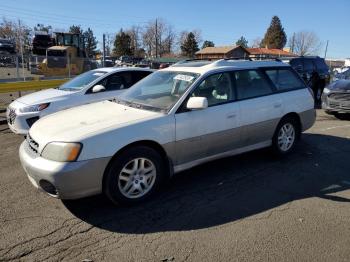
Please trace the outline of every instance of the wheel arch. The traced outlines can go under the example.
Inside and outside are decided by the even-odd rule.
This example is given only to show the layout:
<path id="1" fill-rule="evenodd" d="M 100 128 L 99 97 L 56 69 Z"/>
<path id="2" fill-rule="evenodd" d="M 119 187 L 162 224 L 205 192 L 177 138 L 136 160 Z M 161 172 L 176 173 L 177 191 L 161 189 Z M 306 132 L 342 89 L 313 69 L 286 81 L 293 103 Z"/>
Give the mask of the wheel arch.
<path id="1" fill-rule="evenodd" d="M 105 181 L 106 174 L 111 167 L 112 164 L 119 155 L 126 151 L 130 148 L 138 146 L 145 146 L 153 149 L 158 152 L 161 156 L 164 162 L 166 170 L 168 170 L 168 176 L 170 177 L 174 174 L 172 161 L 171 159 L 168 155 L 165 149 L 158 143 L 152 140 L 139 140 L 141 141 L 136 141 L 124 146 L 115 153 L 110 160 L 107 165 L 104 171 L 102 185 L 104 185 Z"/>
<path id="2" fill-rule="evenodd" d="M 278 126 L 279 126 L 281 122 L 289 118 L 296 120 L 298 131 L 298 138 L 300 137 L 302 130 L 302 126 L 301 119 L 298 113 L 294 112 L 290 112 L 286 114 L 281 118 L 276 127 L 274 135 L 276 134 Z"/>

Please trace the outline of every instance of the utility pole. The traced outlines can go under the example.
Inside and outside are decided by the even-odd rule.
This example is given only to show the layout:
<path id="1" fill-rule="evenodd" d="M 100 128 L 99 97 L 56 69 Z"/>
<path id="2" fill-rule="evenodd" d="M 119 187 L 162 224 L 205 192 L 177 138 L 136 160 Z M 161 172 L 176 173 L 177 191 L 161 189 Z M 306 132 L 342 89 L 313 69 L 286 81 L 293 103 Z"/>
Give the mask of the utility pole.
<path id="1" fill-rule="evenodd" d="M 103 34 L 103 54 L 102 67 L 105 67 L 105 56 L 106 58 L 105 49 L 105 34 Z"/>
<path id="2" fill-rule="evenodd" d="M 158 27 L 157 18 L 156 21 L 155 25 L 156 25 L 155 32 L 156 44 L 155 42 L 156 54 L 156 59 L 158 56 Z"/>
<path id="3" fill-rule="evenodd" d="M 324 59 L 326 59 L 327 55 L 328 48 L 329 40 L 327 40 L 326 46 L 325 50 Z"/>
<path id="4" fill-rule="evenodd" d="M 22 71 L 23 81 L 27 81 L 26 80 L 24 69 L 24 62 L 23 45 L 23 41 L 22 37 L 23 39 L 21 24 L 19 19 L 18 22 L 18 36 L 19 40 L 20 48 L 22 67 Z"/>
<path id="5" fill-rule="evenodd" d="M 290 49 L 291 53 L 294 53 L 295 43 L 295 33 L 293 33 L 291 47 L 290 46 L 291 51 Z"/>

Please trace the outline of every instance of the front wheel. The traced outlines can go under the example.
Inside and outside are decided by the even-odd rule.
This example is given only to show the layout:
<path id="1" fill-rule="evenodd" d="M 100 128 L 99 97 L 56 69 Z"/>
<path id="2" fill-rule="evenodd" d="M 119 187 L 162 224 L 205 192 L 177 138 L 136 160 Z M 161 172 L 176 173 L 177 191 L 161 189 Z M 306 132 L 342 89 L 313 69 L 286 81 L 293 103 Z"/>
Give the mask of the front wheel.
<path id="1" fill-rule="evenodd" d="M 297 122 L 294 118 L 286 118 L 281 121 L 277 127 L 274 135 L 272 141 L 272 147 L 275 153 L 279 155 L 283 155 L 287 154 L 293 150 L 300 135 L 300 130 L 299 126 Z"/>
<path id="2" fill-rule="evenodd" d="M 104 192 L 111 201 L 117 204 L 128 205 L 135 204 L 144 200 L 150 196 L 158 189 L 164 179 L 164 166 L 162 158 L 158 152 L 151 148 L 143 146 L 138 146 L 126 150 L 115 158 L 106 172 L 104 182 Z"/>

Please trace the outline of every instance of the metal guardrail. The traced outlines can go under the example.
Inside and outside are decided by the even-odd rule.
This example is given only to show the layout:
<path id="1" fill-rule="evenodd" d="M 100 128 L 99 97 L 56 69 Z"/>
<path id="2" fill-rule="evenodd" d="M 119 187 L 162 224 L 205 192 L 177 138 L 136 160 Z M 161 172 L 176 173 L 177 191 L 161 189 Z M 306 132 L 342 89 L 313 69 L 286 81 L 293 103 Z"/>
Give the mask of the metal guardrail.
<path id="1" fill-rule="evenodd" d="M 0 83 L 0 93 L 6 93 L 22 91 L 38 90 L 51 88 L 56 87 L 60 85 L 68 80 L 66 77 L 65 79 L 45 80 L 22 81 L 16 82 L 12 82 Z"/>

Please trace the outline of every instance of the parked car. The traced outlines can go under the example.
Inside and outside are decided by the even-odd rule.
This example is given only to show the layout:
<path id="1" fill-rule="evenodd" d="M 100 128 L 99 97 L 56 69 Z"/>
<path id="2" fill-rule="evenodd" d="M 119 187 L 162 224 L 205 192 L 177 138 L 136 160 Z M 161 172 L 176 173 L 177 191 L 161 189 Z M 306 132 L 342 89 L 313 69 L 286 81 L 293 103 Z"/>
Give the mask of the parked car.
<path id="1" fill-rule="evenodd" d="M 16 47 L 14 42 L 8 39 L 0 38 L 0 53 L 5 54 L 15 54 L 16 52 Z"/>
<path id="2" fill-rule="evenodd" d="M 350 80 L 350 68 L 347 68 L 349 69 L 342 71 L 344 72 L 338 73 L 337 73 L 333 76 L 332 81 L 334 81 L 332 82 L 337 81 L 342 79 L 347 80 L 345 79 Z"/>
<path id="3" fill-rule="evenodd" d="M 350 80 L 343 80 L 345 79 L 330 83 L 323 91 L 322 100 L 322 107 L 326 113 L 331 114 L 335 116 L 340 119 L 345 119 L 349 116 L 350 112 Z"/>
<path id="4" fill-rule="evenodd" d="M 329 68 L 326 63 L 324 59 L 317 56 L 301 56 L 303 57 L 289 58 L 283 59 L 283 61 L 288 62 L 300 75 L 304 80 L 309 87 L 313 90 L 315 100 L 317 103 L 320 102 L 322 93 L 324 88 L 330 81 L 330 73 Z"/>
<path id="5" fill-rule="evenodd" d="M 84 197 L 103 192 L 115 203 L 130 204 L 144 200 L 160 187 L 163 181 L 173 174 L 205 162 L 253 150 L 271 146 L 277 154 L 285 155 L 293 150 L 301 133 L 312 126 L 315 121 L 314 101 L 311 92 L 295 71 L 288 64 L 272 61 L 246 61 L 221 60 L 214 62 L 189 62 L 157 71 L 140 81 L 114 101 L 106 101 L 82 106 L 62 111 L 39 120 L 32 127 L 26 139 L 20 147 L 20 158 L 23 167 L 34 186 L 43 190 L 52 196 L 64 199 L 72 199 Z"/>
<path id="6" fill-rule="evenodd" d="M 70 80 L 57 88 L 43 90 L 18 98 L 7 107 L 7 114 L 8 126 L 15 134 L 27 134 L 29 129 L 39 118 L 56 112 L 65 109 L 84 104 L 113 98 L 117 96 L 141 79 L 153 72 L 148 69 L 126 68 L 101 68 L 86 72 Z"/>

